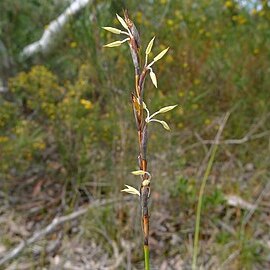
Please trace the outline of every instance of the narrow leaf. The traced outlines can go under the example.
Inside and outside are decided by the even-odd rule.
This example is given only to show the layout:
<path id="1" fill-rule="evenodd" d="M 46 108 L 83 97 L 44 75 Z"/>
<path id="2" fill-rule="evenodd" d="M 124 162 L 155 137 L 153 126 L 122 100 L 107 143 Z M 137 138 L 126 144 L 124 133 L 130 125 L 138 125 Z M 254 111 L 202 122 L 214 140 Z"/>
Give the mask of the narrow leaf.
<path id="1" fill-rule="evenodd" d="M 159 60 L 166 54 L 169 49 L 169 47 L 165 49 L 161 52 L 154 58 L 154 62 L 158 61 Z"/>
<path id="2" fill-rule="evenodd" d="M 149 43 L 146 49 L 146 55 L 147 55 L 151 52 L 155 37 L 153 37 Z"/>
<path id="3" fill-rule="evenodd" d="M 130 172 L 134 175 L 144 175 L 145 173 L 146 172 L 142 170 L 139 170 L 135 171 Z"/>
<path id="4" fill-rule="evenodd" d="M 116 13 L 117 18 L 121 24 L 125 29 L 129 30 L 129 29 L 126 23 L 122 17 L 121 17 L 117 14 Z"/>
<path id="5" fill-rule="evenodd" d="M 150 77 L 152 81 L 152 82 L 157 89 L 157 79 L 155 73 L 152 71 L 150 71 Z"/>
<path id="6" fill-rule="evenodd" d="M 174 108 L 178 106 L 179 105 L 173 105 L 171 106 L 167 106 L 162 108 L 157 112 L 160 113 L 165 113 L 169 111 L 174 109 Z"/>
<path id="7" fill-rule="evenodd" d="M 127 185 L 124 186 L 128 187 L 120 191 L 123 192 L 127 192 L 127 193 L 136 195 L 140 196 L 140 192 L 138 190 L 131 186 Z"/>
<path id="8" fill-rule="evenodd" d="M 121 45 L 123 43 L 120 41 L 117 41 L 110 43 L 103 46 L 104 47 L 116 47 Z"/>
<path id="9" fill-rule="evenodd" d="M 110 27 L 101 27 L 104 29 L 107 31 L 108 31 L 115 34 L 121 34 L 122 30 L 116 28 Z"/>

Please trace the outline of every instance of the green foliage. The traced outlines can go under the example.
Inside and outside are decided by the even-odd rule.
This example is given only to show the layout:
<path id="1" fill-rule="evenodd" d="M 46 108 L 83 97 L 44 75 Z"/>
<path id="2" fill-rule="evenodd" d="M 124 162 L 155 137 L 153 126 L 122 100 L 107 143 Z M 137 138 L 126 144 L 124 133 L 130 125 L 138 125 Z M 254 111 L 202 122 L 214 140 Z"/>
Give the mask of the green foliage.
<path id="1" fill-rule="evenodd" d="M 204 199 L 203 197 L 203 202 L 204 206 L 203 207 L 207 208 L 209 210 L 214 208 L 215 209 L 216 207 L 221 205 L 225 203 L 225 200 L 224 195 L 220 189 L 214 188 L 214 189 L 211 194 L 205 194 Z"/>
<path id="2" fill-rule="evenodd" d="M 0 38 L 3 43 L 8 50 L 9 54 L 14 57 L 18 60 L 20 59 L 19 54 L 23 47 L 28 44 L 37 40 L 40 36 L 44 28 L 48 23 L 51 20 L 64 8 L 64 2 L 60 1 L 54 2 L 56 1 L 50 0 L 46 1 L 46 2 L 38 0 L 31 0 L 24 2 L 16 0 L 12 0 L 8 1 L 0 1 L 0 9 L 2 12 L 0 23 Z"/>
<path id="3" fill-rule="evenodd" d="M 217 243 L 223 246 L 231 242 L 231 234 L 229 232 L 225 231 L 220 231 L 216 237 L 216 239 Z"/>
<path id="4" fill-rule="evenodd" d="M 178 182 L 172 186 L 171 194 L 175 197 L 180 197 L 183 201 L 184 202 L 188 204 L 188 203 L 193 202 L 193 204 L 196 197 L 196 195 L 195 184 L 194 179 L 189 179 L 183 177 L 179 178 Z"/>

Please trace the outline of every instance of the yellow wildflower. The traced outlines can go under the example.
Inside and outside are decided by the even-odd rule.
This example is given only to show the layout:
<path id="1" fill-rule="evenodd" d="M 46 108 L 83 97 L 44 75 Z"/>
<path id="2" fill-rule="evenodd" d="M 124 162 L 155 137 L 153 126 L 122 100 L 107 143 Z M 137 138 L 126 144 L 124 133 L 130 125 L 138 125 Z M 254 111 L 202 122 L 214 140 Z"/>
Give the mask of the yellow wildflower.
<path id="1" fill-rule="evenodd" d="M 257 10 L 256 9 L 252 9 L 251 13 L 252 15 L 256 15 L 257 14 Z"/>
<path id="2" fill-rule="evenodd" d="M 259 49 L 257 48 L 256 47 L 253 51 L 254 55 L 260 54 L 259 53 Z"/>
<path id="3" fill-rule="evenodd" d="M 165 59 L 166 62 L 168 63 L 172 63 L 173 62 L 173 58 L 172 55 L 168 54 Z"/>
<path id="4" fill-rule="evenodd" d="M 205 31 L 206 30 L 202 28 L 200 29 L 199 30 L 199 34 L 202 35 Z"/>
<path id="5" fill-rule="evenodd" d="M 143 19 L 142 12 L 138 11 L 136 14 L 136 20 L 138 24 L 142 24 Z"/>
<path id="6" fill-rule="evenodd" d="M 194 81 L 194 85 L 199 85 L 200 84 L 200 80 L 199 79 L 195 79 Z"/>
<path id="7" fill-rule="evenodd" d="M 265 15 L 265 11 L 263 10 L 262 9 L 259 13 L 259 16 L 262 17 Z"/>
<path id="8" fill-rule="evenodd" d="M 169 26 L 173 26 L 174 25 L 174 21 L 172 19 L 168 19 L 167 22 L 168 27 Z"/>
<path id="9" fill-rule="evenodd" d="M 241 25 L 246 23 L 247 22 L 246 18 L 240 15 L 239 14 L 237 22 Z"/>
<path id="10" fill-rule="evenodd" d="M 181 21 L 184 20 L 184 17 L 182 13 L 178 10 L 176 10 L 175 13 L 175 17 Z"/>
<path id="11" fill-rule="evenodd" d="M 182 66 L 184 67 L 182 68 L 187 68 L 188 67 L 188 63 L 185 62 Z"/>
<path id="12" fill-rule="evenodd" d="M 38 142 L 34 142 L 33 147 L 38 150 L 44 150 L 46 148 L 46 144 L 45 143 L 41 141 L 36 141 Z"/>
<path id="13" fill-rule="evenodd" d="M 94 106 L 93 105 L 91 101 L 85 99 L 81 99 L 80 102 L 84 107 L 84 108 L 89 110 L 90 109 Z"/>
<path id="14" fill-rule="evenodd" d="M 177 126 L 179 127 L 177 128 L 183 128 L 184 126 L 185 125 L 181 122 L 180 123 L 179 122 Z"/>
<path id="15" fill-rule="evenodd" d="M 77 43 L 73 41 L 73 42 L 70 43 L 70 47 L 72 48 L 76 48 L 77 47 Z"/>
<path id="16" fill-rule="evenodd" d="M 226 1 L 224 6 L 227 8 L 229 8 L 233 7 L 233 2 L 231 1 Z"/>
<path id="17" fill-rule="evenodd" d="M 183 97 L 184 95 L 184 91 L 180 90 L 178 94 L 179 97 Z"/>
<path id="18" fill-rule="evenodd" d="M 159 47 L 159 48 L 161 51 L 167 48 L 166 47 L 164 44 L 160 44 Z"/>

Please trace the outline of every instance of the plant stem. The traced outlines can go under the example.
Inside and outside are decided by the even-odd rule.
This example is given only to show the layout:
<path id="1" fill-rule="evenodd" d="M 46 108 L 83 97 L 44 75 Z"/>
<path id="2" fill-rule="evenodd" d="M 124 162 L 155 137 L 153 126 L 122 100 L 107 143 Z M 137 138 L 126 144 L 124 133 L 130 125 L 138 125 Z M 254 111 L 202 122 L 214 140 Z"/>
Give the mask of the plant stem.
<path id="1" fill-rule="evenodd" d="M 215 138 L 215 143 L 210 151 L 211 151 L 211 155 L 208 162 L 206 170 L 203 177 L 202 183 L 200 189 L 198 202 L 197 206 L 196 217 L 195 231 L 194 242 L 193 254 L 192 263 L 192 270 L 196 270 L 197 266 L 197 260 L 198 252 L 199 240 L 200 224 L 202 205 L 203 197 L 207 179 L 208 179 L 211 170 L 215 157 L 218 147 L 219 140 L 226 123 L 230 115 L 229 111 L 225 115 L 221 124 Z"/>
<path id="2" fill-rule="evenodd" d="M 212 150 L 212 152 L 209 161 L 207 165 L 207 168 L 204 175 L 200 189 L 198 202 L 196 214 L 195 234 L 194 243 L 193 255 L 192 266 L 192 270 L 195 270 L 196 268 L 197 263 L 198 247 L 199 238 L 200 226 L 201 211 L 202 207 L 202 203 L 204 191 L 208 177 L 212 167 L 216 152 L 217 152 L 218 146 L 219 145 L 215 144 Z"/>
<path id="3" fill-rule="evenodd" d="M 140 170 L 147 172 L 147 161 L 146 157 L 148 136 L 147 131 L 147 124 L 144 115 L 143 102 L 144 84 L 147 72 L 147 68 L 145 66 L 141 71 L 140 62 L 140 57 L 139 53 L 140 39 L 139 34 L 134 24 L 128 16 L 127 12 L 124 12 L 125 20 L 131 34 L 130 37 L 129 44 L 131 55 L 133 62 L 135 70 L 135 92 L 132 93 L 132 102 L 134 115 L 137 127 L 138 136 L 139 152 L 138 157 Z M 149 178 L 149 174 L 144 174 L 142 178 L 140 190 L 140 200 L 142 212 L 142 227 L 144 239 L 144 249 L 145 269 L 149 269 L 149 246 L 148 242 L 149 236 L 149 224 L 148 203 L 150 195 L 150 180 L 147 184 L 143 184 L 145 180 Z"/>
<path id="4" fill-rule="evenodd" d="M 150 270 L 149 254 L 149 247 L 148 245 L 144 245 L 144 252 L 145 266 L 145 270 Z"/>

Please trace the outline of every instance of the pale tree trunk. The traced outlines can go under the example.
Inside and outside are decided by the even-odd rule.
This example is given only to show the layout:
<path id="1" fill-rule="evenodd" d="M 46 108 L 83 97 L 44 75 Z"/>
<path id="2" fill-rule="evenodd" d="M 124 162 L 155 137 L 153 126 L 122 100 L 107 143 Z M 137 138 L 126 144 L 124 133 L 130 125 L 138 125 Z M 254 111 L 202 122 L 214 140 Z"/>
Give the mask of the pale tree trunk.
<path id="1" fill-rule="evenodd" d="M 54 41 L 62 30 L 65 25 L 69 20 L 71 17 L 89 4 L 93 2 L 93 0 L 74 0 L 66 10 L 59 16 L 54 20 L 50 22 L 48 26 L 43 33 L 42 38 L 37 41 L 28 45 L 22 50 L 21 55 L 24 57 L 29 57 L 39 52 L 43 53 L 48 51 L 51 47 Z"/>

